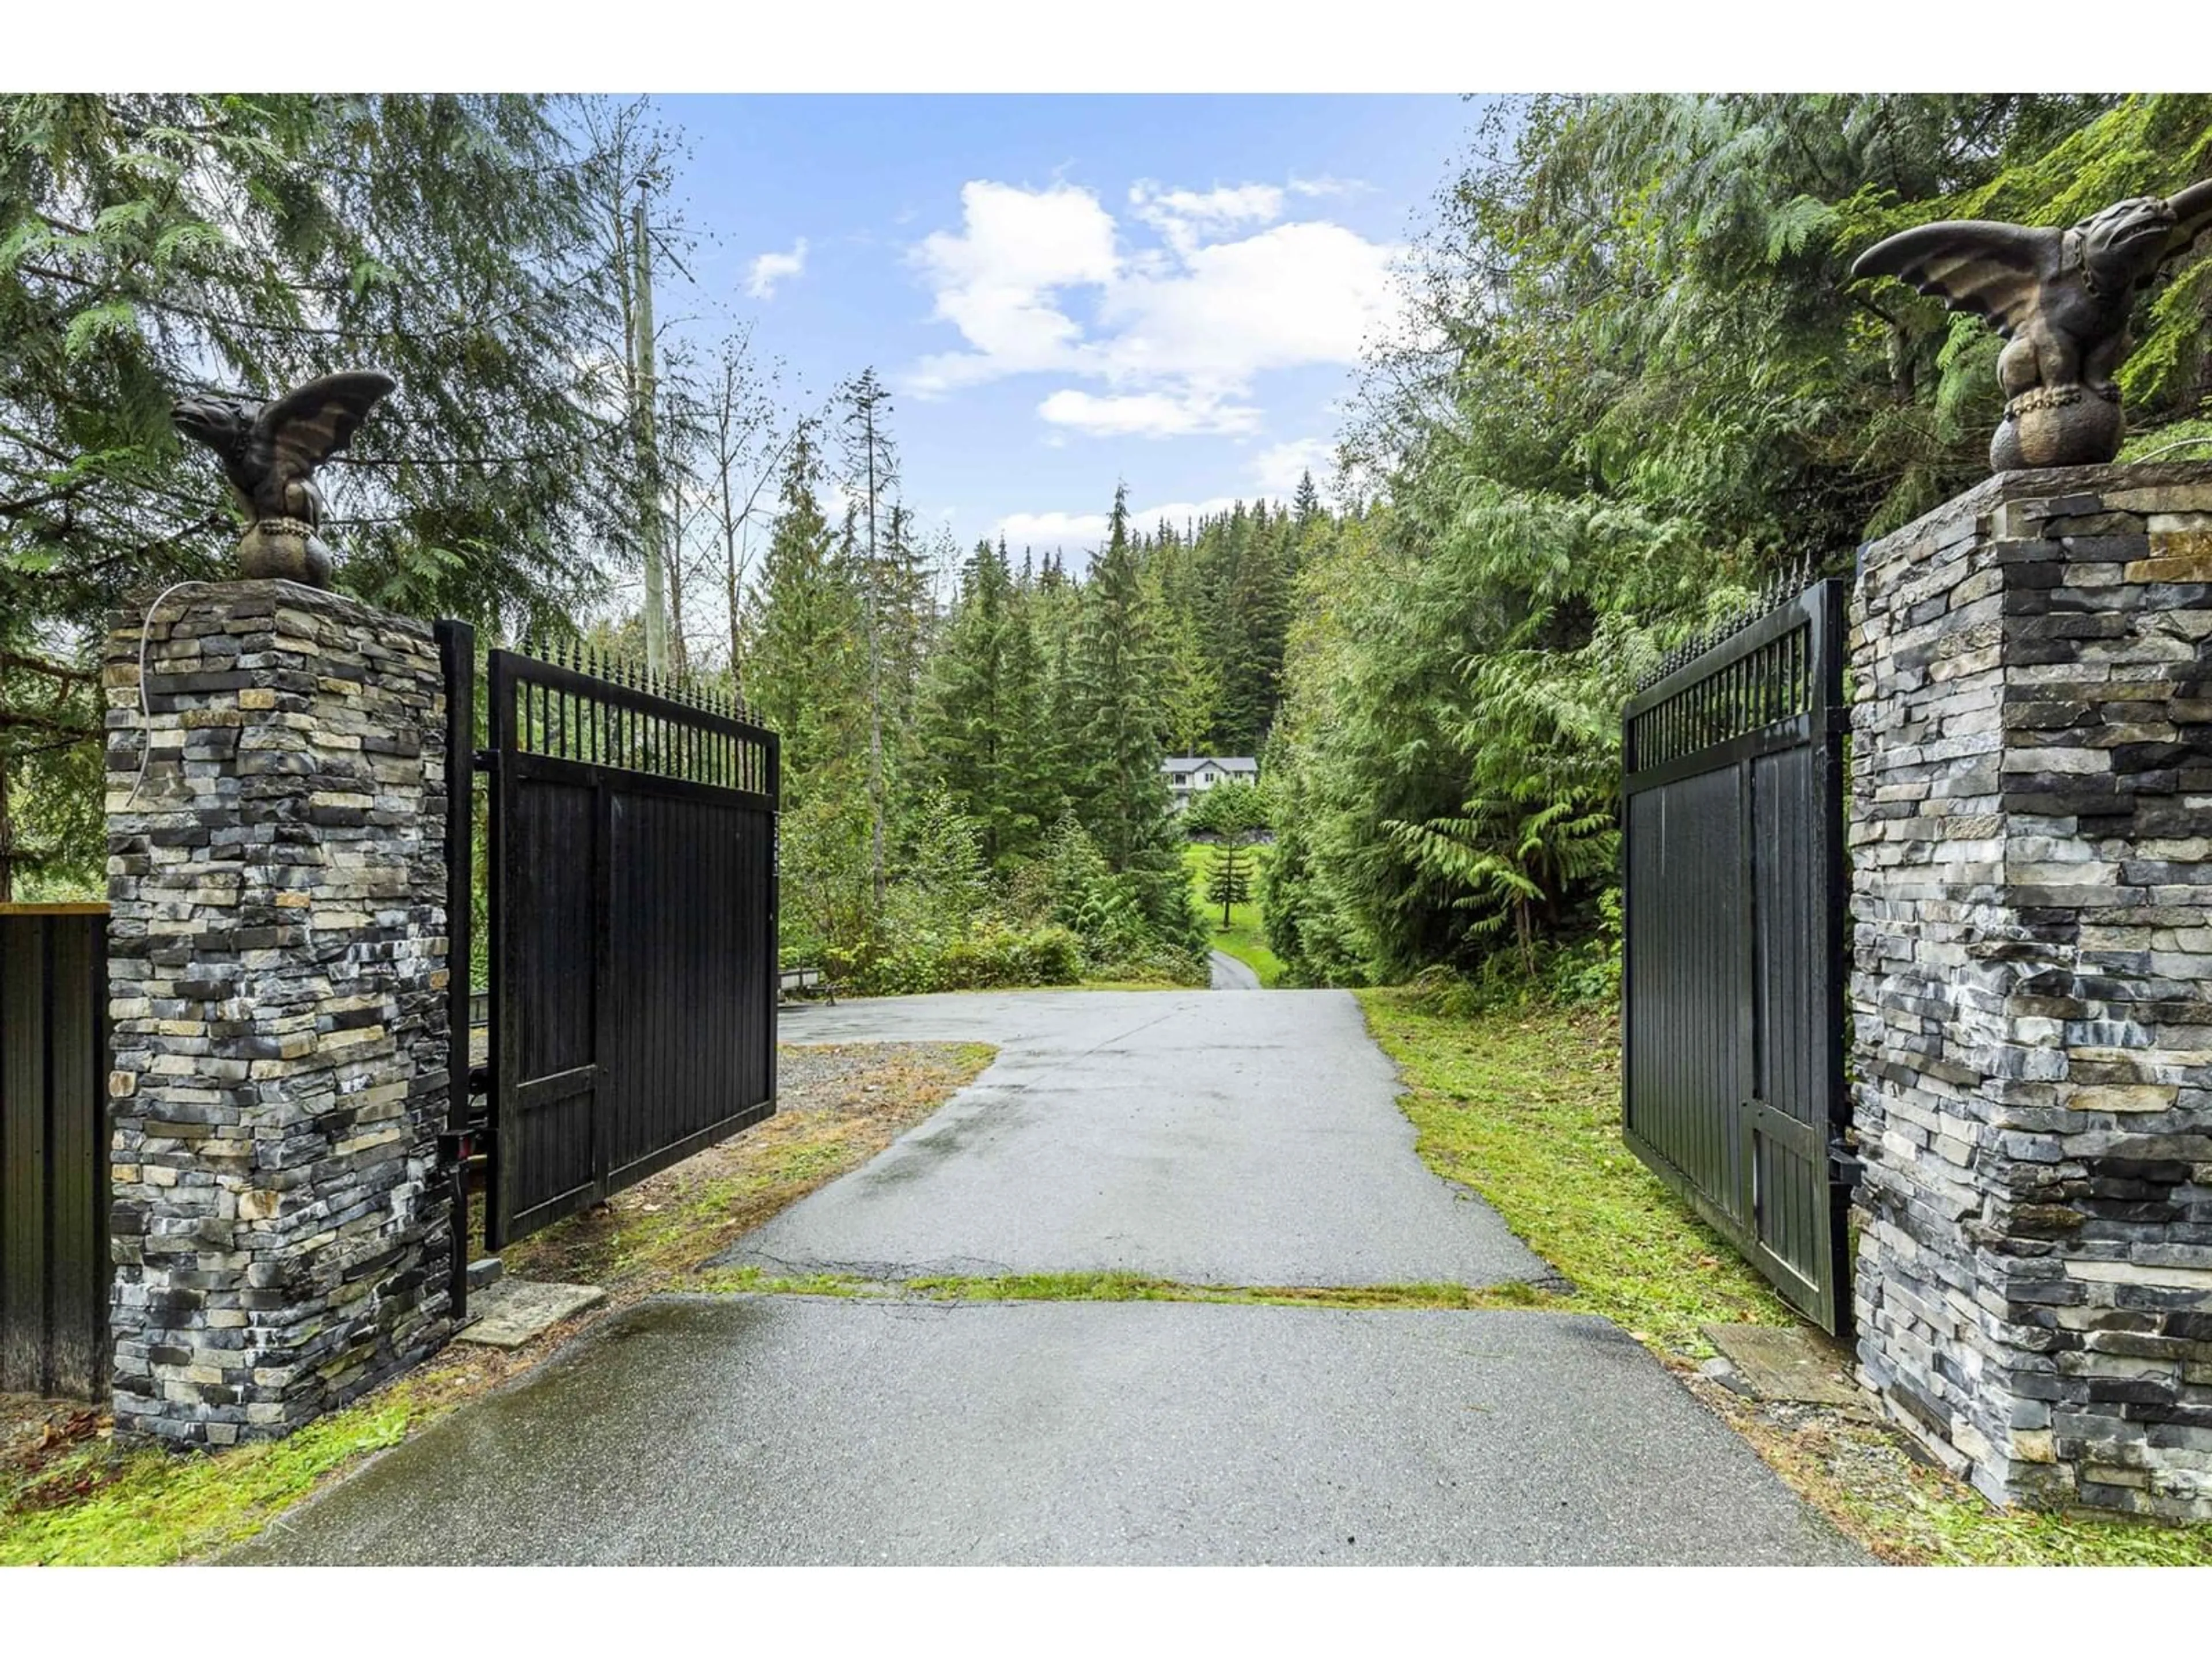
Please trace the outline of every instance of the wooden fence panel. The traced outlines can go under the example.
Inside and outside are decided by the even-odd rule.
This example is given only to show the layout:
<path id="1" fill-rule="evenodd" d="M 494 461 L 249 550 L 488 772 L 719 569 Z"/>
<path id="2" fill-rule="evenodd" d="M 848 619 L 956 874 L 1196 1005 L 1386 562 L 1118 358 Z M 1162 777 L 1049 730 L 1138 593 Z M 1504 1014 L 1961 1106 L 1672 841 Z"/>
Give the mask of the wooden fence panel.
<path id="1" fill-rule="evenodd" d="M 112 1275 L 107 1240 L 108 1142 L 105 1108 L 108 1046 L 106 907 L 88 905 L 0 905 L 0 1390 L 99 1399 L 108 1392 L 107 1316 Z"/>

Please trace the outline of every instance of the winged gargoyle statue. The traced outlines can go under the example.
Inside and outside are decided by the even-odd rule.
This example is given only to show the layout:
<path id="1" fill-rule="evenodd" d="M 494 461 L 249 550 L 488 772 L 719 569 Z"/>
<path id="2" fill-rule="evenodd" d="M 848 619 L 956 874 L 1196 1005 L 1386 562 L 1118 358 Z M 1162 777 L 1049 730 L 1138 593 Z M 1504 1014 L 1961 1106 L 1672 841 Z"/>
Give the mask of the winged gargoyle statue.
<path id="1" fill-rule="evenodd" d="M 1983 221 L 1938 222 L 1893 235 L 1860 256 L 1850 270 L 1854 278 L 1893 275 L 1944 299 L 1950 308 L 1984 314 L 2007 342 L 1999 359 L 1999 379 L 2008 404 L 1990 445 L 1992 470 L 2101 464 L 2118 455 L 2125 428 L 2115 373 L 2128 349 L 2126 328 L 2132 296 L 2171 254 L 2187 246 L 2212 220 L 2212 179 L 2165 199 L 2142 198 L 2122 200 L 2066 230 Z"/>
<path id="2" fill-rule="evenodd" d="M 324 503 L 311 478 L 315 468 L 347 443 L 376 402 L 395 389 L 396 382 L 383 374 L 361 370 L 321 377 L 266 404 L 222 398 L 188 398 L 175 404 L 171 418 L 180 432 L 211 447 L 254 521 L 238 548 L 240 573 L 247 577 L 284 577 L 319 587 L 329 586 L 331 556 L 316 534 Z"/>

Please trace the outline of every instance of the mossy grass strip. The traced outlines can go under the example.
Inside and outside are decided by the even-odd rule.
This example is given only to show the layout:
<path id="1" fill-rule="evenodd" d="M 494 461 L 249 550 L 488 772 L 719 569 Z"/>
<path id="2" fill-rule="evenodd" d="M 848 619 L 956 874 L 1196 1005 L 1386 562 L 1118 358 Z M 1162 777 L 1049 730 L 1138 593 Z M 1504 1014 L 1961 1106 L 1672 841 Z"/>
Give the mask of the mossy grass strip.
<path id="1" fill-rule="evenodd" d="M 1577 1287 L 1565 1305 L 1608 1316 L 1650 1345 L 1692 1358 L 1714 1352 L 1698 1328 L 1708 1322 L 1792 1324 L 1797 1316 L 1755 1272 L 1643 1166 L 1621 1139 L 1618 1043 L 1608 1016 L 1539 1007 L 1457 1019 L 1425 1012 L 1413 993 L 1389 988 L 1358 993 L 1372 1035 L 1399 1066 L 1406 1089 L 1399 1103 L 1417 1131 L 1417 1153 L 1437 1173 L 1470 1187 L 1495 1207 L 1513 1231 Z"/>

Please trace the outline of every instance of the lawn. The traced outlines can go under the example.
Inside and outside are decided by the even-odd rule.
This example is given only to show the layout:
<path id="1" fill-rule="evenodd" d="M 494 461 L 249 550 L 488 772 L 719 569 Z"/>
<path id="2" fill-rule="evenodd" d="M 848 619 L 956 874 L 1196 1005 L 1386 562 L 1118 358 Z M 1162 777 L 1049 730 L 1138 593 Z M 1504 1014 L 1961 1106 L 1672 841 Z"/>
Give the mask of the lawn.
<path id="1" fill-rule="evenodd" d="M 1206 881 L 1213 866 L 1215 844 L 1193 842 L 1184 848 L 1184 862 L 1195 895 L 1211 928 L 1210 945 L 1237 958 L 1255 970 L 1263 988 L 1272 988 L 1280 981 L 1283 963 L 1267 945 L 1261 910 L 1257 900 L 1258 874 L 1273 852 L 1271 845 L 1254 844 L 1243 849 L 1253 857 L 1255 899 L 1230 908 L 1230 921 L 1225 927 L 1221 924 L 1222 907 L 1206 899 Z"/>
<path id="2" fill-rule="evenodd" d="M 1468 1021 L 1425 1013 L 1405 990 L 1358 992 L 1372 1034 L 1400 1066 L 1407 1088 L 1399 1103 L 1417 1129 L 1417 1152 L 1437 1172 L 1474 1188 L 1503 1213 L 1516 1234 L 1574 1284 L 1572 1305 L 1611 1317 L 1646 1344 L 1692 1360 L 1713 1353 L 1698 1328 L 1706 1322 L 1794 1323 L 1796 1316 L 1778 1294 L 1636 1159 L 1620 1138 L 1618 1049 L 1608 1017 L 1543 1011 L 1498 1013 Z"/>
<path id="3" fill-rule="evenodd" d="M 1995 1510 L 1970 1488 L 1925 1463 L 1901 1434 L 1863 1412 L 1750 1401 L 1698 1376 L 1694 1362 L 1712 1352 L 1698 1328 L 1704 1322 L 1795 1323 L 1796 1316 L 1736 1255 L 1637 1161 L 1620 1138 L 1620 1050 L 1609 1014 L 1534 1009 L 1455 1020 L 1428 1013 L 1402 988 L 1358 992 L 1374 1036 L 1398 1064 L 1407 1089 L 1400 1102 L 1416 1129 L 1418 1152 L 1437 1172 L 1475 1188 L 1499 1211 L 1513 1231 L 1574 1283 L 1572 1295 L 1543 1304 L 1603 1314 L 1630 1330 L 1747 1439 L 1792 1488 L 1881 1559 L 1899 1563 L 1947 1565 L 2212 1565 L 2212 1525 L 2176 1527 L 2118 1517 Z"/>

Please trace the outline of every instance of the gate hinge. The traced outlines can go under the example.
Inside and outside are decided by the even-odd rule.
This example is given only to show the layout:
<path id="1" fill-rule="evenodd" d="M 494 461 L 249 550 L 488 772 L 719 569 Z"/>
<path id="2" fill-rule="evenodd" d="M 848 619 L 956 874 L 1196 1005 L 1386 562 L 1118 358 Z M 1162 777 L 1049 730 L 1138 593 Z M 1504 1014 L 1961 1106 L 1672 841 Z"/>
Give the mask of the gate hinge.
<path id="1" fill-rule="evenodd" d="M 1840 1139 L 1830 1143 L 1828 1152 L 1831 1184 L 1854 1188 L 1858 1184 L 1863 1170 L 1863 1162 L 1856 1156 L 1856 1149 Z"/>
<path id="2" fill-rule="evenodd" d="M 491 748 L 476 750 L 471 757 L 472 765 L 475 770 L 484 773 L 495 773 L 498 769 L 498 750 Z"/>

